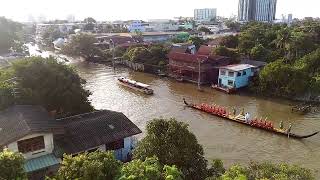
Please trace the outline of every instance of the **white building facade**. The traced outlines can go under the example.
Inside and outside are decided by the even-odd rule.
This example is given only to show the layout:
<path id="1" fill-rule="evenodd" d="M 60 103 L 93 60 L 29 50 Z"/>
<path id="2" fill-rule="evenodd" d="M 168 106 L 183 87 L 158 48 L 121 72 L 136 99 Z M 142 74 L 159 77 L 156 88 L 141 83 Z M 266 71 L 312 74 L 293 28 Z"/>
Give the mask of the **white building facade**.
<path id="1" fill-rule="evenodd" d="M 238 20 L 247 22 L 248 21 L 254 21 L 271 22 L 275 20 L 276 8 L 277 0 L 239 0 L 238 13 Z"/>
<path id="2" fill-rule="evenodd" d="M 206 8 L 204 9 L 194 9 L 194 20 L 199 21 L 211 21 L 216 19 L 217 13 L 217 9 L 215 8 Z"/>

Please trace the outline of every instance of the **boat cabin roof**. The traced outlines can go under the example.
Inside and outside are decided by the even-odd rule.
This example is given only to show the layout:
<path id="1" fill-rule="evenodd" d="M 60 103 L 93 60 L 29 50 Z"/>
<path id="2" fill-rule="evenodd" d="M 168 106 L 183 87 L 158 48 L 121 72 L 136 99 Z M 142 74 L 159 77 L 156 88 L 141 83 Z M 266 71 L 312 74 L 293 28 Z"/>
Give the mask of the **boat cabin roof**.
<path id="1" fill-rule="evenodd" d="M 148 88 L 151 86 L 140 82 L 139 82 L 132 80 L 122 77 L 120 77 L 120 79 L 128 81 L 129 83 L 137 85 L 144 88 Z"/>

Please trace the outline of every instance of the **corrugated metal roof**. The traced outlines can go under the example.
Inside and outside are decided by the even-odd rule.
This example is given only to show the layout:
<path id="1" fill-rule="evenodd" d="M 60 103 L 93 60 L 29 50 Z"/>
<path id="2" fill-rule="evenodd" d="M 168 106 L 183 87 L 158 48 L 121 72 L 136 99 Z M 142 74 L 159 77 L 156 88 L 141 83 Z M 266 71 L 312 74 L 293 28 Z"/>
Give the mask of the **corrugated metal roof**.
<path id="1" fill-rule="evenodd" d="M 72 154 L 84 151 L 88 149 L 112 142 L 141 133 L 142 131 L 122 113 L 113 111 L 103 110 L 101 111 L 97 111 L 80 115 L 78 115 L 58 120 L 65 128 L 65 133 L 60 135 L 55 135 L 54 138 L 55 146 L 59 146 L 65 153 Z M 113 129 L 109 127 L 114 127 Z"/>
<path id="2" fill-rule="evenodd" d="M 0 146 L 2 146 L 17 140 L 29 134 L 35 133 L 56 132 L 63 132 L 63 127 L 61 127 L 60 123 L 54 120 L 44 108 L 39 106 L 25 105 L 17 105 L 10 107 L 6 110 L 0 111 L 0 128 L 2 129 L 0 132 Z"/>
<path id="3" fill-rule="evenodd" d="M 41 157 L 31 159 L 26 161 L 25 165 L 24 163 L 24 168 L 26 172 L 31 172 L 46 168 L 52 166 L 59 164 L 61 160 L 57 158 L 52 154 L 47 154 L 49 155 L 39 156 Z"/>

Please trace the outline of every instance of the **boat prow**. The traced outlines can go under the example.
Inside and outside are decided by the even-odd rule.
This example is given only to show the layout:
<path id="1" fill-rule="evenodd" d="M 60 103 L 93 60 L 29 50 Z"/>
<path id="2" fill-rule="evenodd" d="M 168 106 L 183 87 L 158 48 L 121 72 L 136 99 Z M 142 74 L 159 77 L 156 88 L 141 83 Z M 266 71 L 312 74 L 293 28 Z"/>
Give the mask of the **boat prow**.
<path id="1" fill-rule="evenodd" d="M 235 122 L 246 125 L 252 127 L 270 132 L 281 135 L 287 136 L 288 138 L 303 139 L 311 137 L 316 135 L 319 134 L 320 131 L 307 135 L 298 135 L 284 130 L 278 129 L 273 127 L 273 125 L 269 126 L 259 126 L 253 123 L 254 121 L 249 122 L 244 120 L 243 116 L 239 117 L 241 115 L 236 116 L 232 116 L 224 109 L 223 108 L 216 111 L 212 107 L 207 109 L 202 108 L 202 105 L 198 105 L 190 103 L 188 103 L 183 97 L 183 101 L 186 106 L 200 111 L 205 112 L 209 114 Z"/>

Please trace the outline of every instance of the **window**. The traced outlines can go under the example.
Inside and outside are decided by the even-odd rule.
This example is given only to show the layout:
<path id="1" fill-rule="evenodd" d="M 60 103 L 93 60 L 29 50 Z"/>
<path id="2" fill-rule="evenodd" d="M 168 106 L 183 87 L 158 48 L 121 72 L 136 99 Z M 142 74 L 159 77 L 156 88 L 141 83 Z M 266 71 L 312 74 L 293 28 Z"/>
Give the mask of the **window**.
<path id="1" fill-rule="evenodd" d="M 115 150 L 124 148 L 124 139 L 122 139 L 117 141 L 116 141 L 106 144 L 106 150 Z"/>
<path id="2" fill-rule="evenodd" d="M 222 70 L 221 70 L 220 74 L 222 75 L 226 75 L 226 71 Z"/>
<path id="3" fill-rule="evenodd" d="M 229 78 L 230 77 L 234 77 L 234 71 L 233 73 L 232 71 L 228 73 Z"/>
<path id="4" fill-rule="evenodd" d="M 246 71 L 243 71 L 243 76 L 245 76 L 247 74 Z"/>
<path id="5" fill-rule="evenodd" d="M 18 148 L 19 152 L 24 153 L 32 152 L 40 150 L 45 148 L 44 139 L 44 137 L 43 136 L 39 136 L 37 137 L 36 137 L 20 141 L 18 141 Z"/>
<path id="6" fill-rule="evenodd" d="M 232 80 L 228 80 L 228 84 L 229 86 L 233 86 L 233 82 L 234 83 Z"/>
<path id="7" fill-rule="evenodd" d="M 241 72 L 238 72 L 237 75 L 238 77 L 241 76 Z"/>

